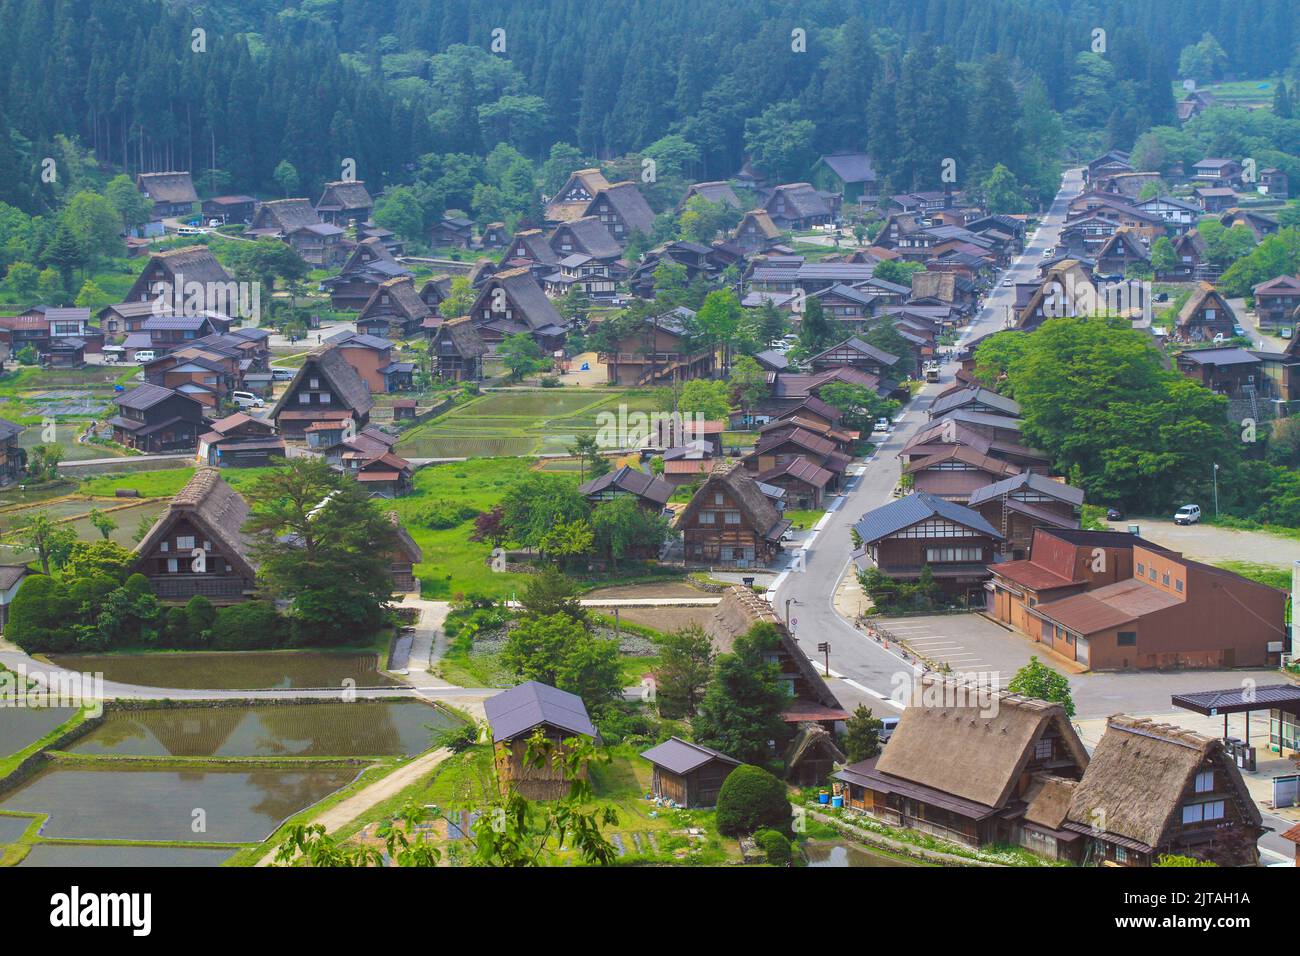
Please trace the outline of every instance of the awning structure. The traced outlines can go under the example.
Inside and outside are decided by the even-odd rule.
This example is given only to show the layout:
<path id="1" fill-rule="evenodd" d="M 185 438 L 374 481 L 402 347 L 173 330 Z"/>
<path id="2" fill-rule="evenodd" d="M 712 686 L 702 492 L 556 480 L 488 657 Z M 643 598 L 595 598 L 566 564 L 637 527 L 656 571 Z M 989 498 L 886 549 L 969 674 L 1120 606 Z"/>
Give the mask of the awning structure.
<path id="1" fill-rule="evenodd" d="M 1172 696 L 1171 702 L 1174 706 L 1208 716 L 1214 716 L 1262 710 L 1278 709 L 1300 715 L 1300 686 L 1289 684 L 1279 684 L 1254 687 L 1241 687 L 1223 690 L 1197 692 Z"/>

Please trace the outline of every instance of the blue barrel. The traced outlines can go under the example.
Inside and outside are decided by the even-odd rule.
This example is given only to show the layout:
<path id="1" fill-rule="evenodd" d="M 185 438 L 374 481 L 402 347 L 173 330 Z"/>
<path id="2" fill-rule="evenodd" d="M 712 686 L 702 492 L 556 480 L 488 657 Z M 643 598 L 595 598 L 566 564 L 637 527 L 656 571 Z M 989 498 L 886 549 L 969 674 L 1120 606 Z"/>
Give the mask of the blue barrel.
<path id="1" fill-rule="evenodd" d="M 831 804 L 833 808 L 843 808 L 843 796 L 837 795 L 833 797 Z"/>
<path id="2" fill-rule="evenodd" d="M 818 796 L 818 802 L 823 805 L 829 803 L 830 798 L 830 794 L 826 791 L 821 791 Z"/>

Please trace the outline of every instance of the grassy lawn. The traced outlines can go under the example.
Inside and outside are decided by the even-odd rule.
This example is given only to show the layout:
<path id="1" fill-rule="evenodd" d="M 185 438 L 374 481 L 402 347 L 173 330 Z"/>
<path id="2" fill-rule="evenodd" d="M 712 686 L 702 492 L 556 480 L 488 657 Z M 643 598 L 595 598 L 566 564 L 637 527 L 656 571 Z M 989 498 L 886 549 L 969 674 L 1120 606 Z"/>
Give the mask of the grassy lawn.
<path id="1" fill-rule="evenodd" d="M 390 502 L 407 530 L 423 551 L 424 561 L 416 566 L 415 571 L 421 582 L 421 594 L 428 599 L 446 599 L 457 593 L 471 593 L 494 597 L 507 597 L 519 587 L 520 580 L 516 575 L 493 572 L 487 563 L 493 547 L 489 544 L 468 541 L 473 529 L 473 518 L 453 528 L 435 530 L 422 525 L 419 516 L 430 504 L 442 500 L 486 511 L 499 501 L 508 487 L 529 471 L 534 461 L 522 458 L 488 458 L 428 466 L 415 473 L 413 494 Z"/>
<path id="2" fill-rule="evenodd" d="M 784 512 L 784 517 L 792 521 L 792 527 L 797 530 L 811 529 L 826 513 L 824 509 L 814 509 L 810 510 L 788 510 Z"/>
<path id="3" fill-rule="evenodd" d="M 191 467 L 173 469 L 144 471 L 138 473 L 101 475 L 83 482 L 79 490 L 81 494 L 108 497 L 113 497 L 117 489 L 135 489 L 143 497 L 172 497 L 181 490 L 193 475 L 196 469 Z M 267 467 L 222 469 L 222 478 L 236 489 L 246 489 L 260 477 L 275 469 Z"/>
<path id="4" fill-rule="evenodd" d="M 1218 562 L 1216 566 L 1233 572 L 1254 581 L 1283 590 L 1289 590 L 1291 585 L 1291 572 L 1287 568 L 1244 561 L 1229 560 Z"/>

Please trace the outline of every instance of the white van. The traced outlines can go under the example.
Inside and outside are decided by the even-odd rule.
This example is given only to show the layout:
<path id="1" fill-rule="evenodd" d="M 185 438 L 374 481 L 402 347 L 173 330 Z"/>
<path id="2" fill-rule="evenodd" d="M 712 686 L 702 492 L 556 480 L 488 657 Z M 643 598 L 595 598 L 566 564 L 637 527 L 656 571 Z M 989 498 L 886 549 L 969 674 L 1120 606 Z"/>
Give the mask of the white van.
<path id="1" fill-rule="evenodd" d="M 156 356 L 156 352 L 151 349 L 137 350 L 134 354 L 134 361 L 138 364 L 146 364 L 155 360 Z"/>
<path id="2" fill-rule="evenodd" d="M 1199 506 L 1194 504 L 1187 504 L 1178 509 L 1174 516 L 1173 520 L 1176 525 L 1187 525 L 1199 522 L 1201 515 L 1201 510 Z"/>
<path id="3" fill-rule="evenodd" d="M 879 718 L 881 726 L 878 732 L 878 738 L 881 745 L 886 744 L 893 734 L 899 724 L 900 718 L 896 716 L 883 716 Z"/>
<path id="4" fill-rule="evenodd" d="M 265 401 L 260 397 L 245 391 L 234 391 L 232 394 L 232 402 L 240 408 L 245 410 L 249 408 L 259 408 L 264 407 Z"/>

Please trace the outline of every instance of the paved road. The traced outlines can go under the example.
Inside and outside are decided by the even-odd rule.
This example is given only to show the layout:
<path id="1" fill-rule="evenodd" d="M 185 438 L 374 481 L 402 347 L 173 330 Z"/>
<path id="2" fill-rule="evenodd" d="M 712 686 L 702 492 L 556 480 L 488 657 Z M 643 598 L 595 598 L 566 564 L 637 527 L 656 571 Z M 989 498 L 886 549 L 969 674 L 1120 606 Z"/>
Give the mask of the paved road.
<path id="1" fill-rule="evenodd" d="M 894 650 L 886 650 L 839 615 L 833 607 L 834 592 L 851 559 L 850 529 L 863 513 L 888 501 L 899 474 L 898 453 L 926 418 L 926 411 L 940 392 L 952 384 L 956 366 L 950 364 L 942 371 L 940 383 L 927 385 L 906 408 L 895 428 L 851 482 L 837 509 L 825 518 L 806 546 L 802 572 L 793 570 L 781 576 L 774 590 L 774 608 L 783 616 L 789 600 L 790 617 L 796 621 L 794 632 L 811 658 L 821 661 L 815 645 L 822 641 L 830 643 L 830 668 L 844 678 L 834 688 L 847 706 L 863 701 L 881 711 L 880 700 L 888 697 L 895 686 L 910 679 L 913 665 Z M 1062 187 L 1036 233 L 1028 239 L 1026 249 L 1007 271 L 1017 282 L 1034 279 L 1043 248 L 1056 245 L 1069 200 L 1082 191 L 1081 171 L 1071 169 L 1064 177 Z M 990 294 L 982 311 L 962 334 L 962 343 L 1002 328 L 1014 300 L 1015 288 L 998 285 Z"/>

